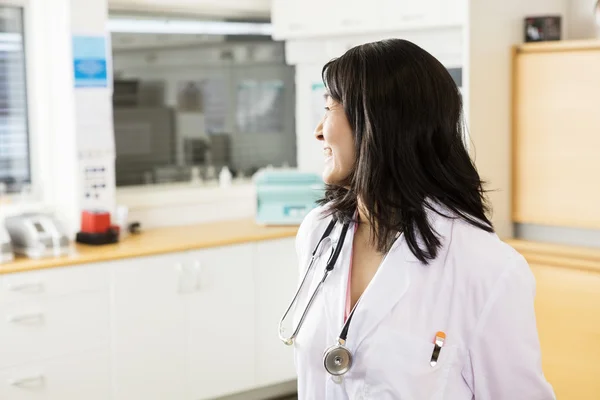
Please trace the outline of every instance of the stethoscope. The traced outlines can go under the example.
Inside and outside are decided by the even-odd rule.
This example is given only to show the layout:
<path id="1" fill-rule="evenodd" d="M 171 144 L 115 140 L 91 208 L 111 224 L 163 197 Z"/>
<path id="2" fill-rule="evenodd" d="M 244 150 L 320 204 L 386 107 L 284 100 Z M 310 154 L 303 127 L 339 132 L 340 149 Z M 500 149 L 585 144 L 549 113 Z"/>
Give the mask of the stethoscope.
<path id="1" fill-rule="evenodd" d="M 304 285 L 317 259 L 321 256 L 323 249 L 323 242 L 328 239 L 336 224 L 336 220 L 332 220 L 329 224 L 316 246 L 312 254 L 308 267 L 292 301 L 281 319 L 279 325 L 279 338 L 287 345 L 292 345 L 317 294 L 333 269 L 342 249 L 345 238 L 349 227 L 349 223 L 343 225 L 338 241 L 335 247 L 332 251 L 325 267 L 323 276 L 310 298 L 300 318 L 298 325 L 293 332 L 291 336 L 287 337 L 283 336 L 283 324 L 288 314 L 295 304 Z M 336 344 L 326 349 L 323 356 L 323 363 L 327 372 L 335 377 L 340 377 L 349 371 L 352 366 L 353 360 L 352 354 L 347 347 L 345 347 L 348 330 L 356 305 L 349 314 L 338 338 Z"/>

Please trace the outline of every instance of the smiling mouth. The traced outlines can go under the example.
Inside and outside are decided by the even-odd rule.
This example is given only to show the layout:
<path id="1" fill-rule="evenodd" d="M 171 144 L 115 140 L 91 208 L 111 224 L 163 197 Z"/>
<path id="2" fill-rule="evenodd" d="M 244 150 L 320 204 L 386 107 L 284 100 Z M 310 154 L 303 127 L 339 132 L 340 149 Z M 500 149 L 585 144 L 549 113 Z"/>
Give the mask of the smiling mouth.
<path id="1" fill-rule="evenodd" d="M 327 147 L 323 149 L 324 155 L 327 159 L 328 158 L 332 156 L 332 149 L 328 147 Z"/>

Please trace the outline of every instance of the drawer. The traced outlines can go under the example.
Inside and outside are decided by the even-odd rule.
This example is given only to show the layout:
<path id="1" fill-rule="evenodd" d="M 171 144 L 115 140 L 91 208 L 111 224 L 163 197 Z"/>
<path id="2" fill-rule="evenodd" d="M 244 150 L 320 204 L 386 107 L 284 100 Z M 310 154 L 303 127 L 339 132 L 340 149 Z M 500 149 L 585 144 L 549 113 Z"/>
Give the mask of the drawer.
<path id="1" fill-rule="evenodd" d="M 0 399 L 7 400 L 104 400 L 110 399 L 110 381 L 108 348 L 104 347 L 66 357 L 59 357 L 14 368 L 0 370 Z"/>
<path id="2" fill-rule="evenodd" d="M 76 293 L 108 290 L 110 269 L 108 263 L 101 263 L 78 266 L 66 267 L 3 275 L 0 279 L 0 305 L 44 297 L 50 297 Z"/>
<path id="3" fill-rule="evenodd" d="M 90 348 L 109 341 L 109 293 L 85 293 L 37 301 L 24 302 L 0 307 L 0 368 L 18 365 L 31 361 L 65 354 Z"/>

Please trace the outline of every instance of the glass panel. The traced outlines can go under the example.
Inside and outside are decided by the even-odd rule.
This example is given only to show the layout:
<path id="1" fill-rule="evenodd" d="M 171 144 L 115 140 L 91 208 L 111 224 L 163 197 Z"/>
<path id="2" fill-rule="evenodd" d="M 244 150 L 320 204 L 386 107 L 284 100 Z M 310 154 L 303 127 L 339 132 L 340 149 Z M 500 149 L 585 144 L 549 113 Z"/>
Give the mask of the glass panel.
<path id="1" fill-rule="evenodd" d="M 0 181 L 7 185 L 8 192 L 15 192 L 24 184 L 29 184 L 31 180 L 28 129 L 28 125 L 24 42 L 23 9 L 18 7 L 0 6 Z"/>

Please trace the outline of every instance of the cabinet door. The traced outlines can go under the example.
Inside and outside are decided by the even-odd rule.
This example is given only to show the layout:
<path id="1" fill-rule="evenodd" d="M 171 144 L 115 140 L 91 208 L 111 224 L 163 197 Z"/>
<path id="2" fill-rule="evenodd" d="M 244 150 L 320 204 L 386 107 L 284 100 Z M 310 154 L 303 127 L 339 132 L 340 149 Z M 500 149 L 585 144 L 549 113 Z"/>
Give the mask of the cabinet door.
<path id="1" fill-rule="evenodd" d="M 256 363 L 257 385 L 263 386 L 292 380 L 296 378 L 292 348 L 284 345 L 278 338 L 278 323 L 295 292 L 298 281 L 298 269 L 294 242 L 293 238 L 277 240 L 255 243 L 255 257 L 254 268 L 256 291 Z"/>
<path id="2" fill-rule="evenodd" d="M 9 400 L 104 400 L 110 399 L 110 382 L 108 349 L 104 347 L 88 352 L 50 359 L 0 371 L 0 399 Z"/>
<path id="3" fill-rule="evenodd" d="M 313 37 L 339 33 L 339 14 L 341 7 L 344 7 L 343 0 L 332 0 L 328 1 L 312 0 L 299 1 L 281 0 L 273 0 L 271 15 L 274 28 L 274 32 L 273 37 L 277 40 L 283 40 Z"/>
<path id="4" fill-rule="evenodd" d="M 425 27 L 440 24 L 441 20 L 441 9 L 440 5 L 442 0 L 421 0 L 417 1 L 411 0 L 381 0 L 383 8 L 385 11 L 382 22 L 384 27 L 390 30 L 398 30 Z"/>
<path id="5" fill-rule="evenodd" d="M 600 386 L 598 361 L 600 353 L 597 343 L 600 336 L 600 274 L 575 269 L 532 263 L 531 267 L 536 279 L 536 297 L 535 302 L 537 323 L 542 353 L 542 359 L 544 374 L 554 389 L 557 399 L 597 400 L 600 392 Z"/>
<path id="6" fill-rule="evenodd" d="M 4 306 L 0 306 L 0 368 L 18 365 L 42 358 L 47 358 L 89 349 L 108 342 L 109 334 L 109 293 L 85 293 L 68 295 L 54 298 L 39 299 L 35 301 L 25 301 Z"/>
<path id="7" fill-rule="evenodd" d="M 328 24 L 332 25 L 336 34 L 346 34 L 354 36 L 367 33 L 375 32 L 381 29 L 381 18 L 385 15 L 386 10 L 376 4 L 378 0 L 376 2 L 361 0 L 337 0 L 337 7 L 330 14 Z M 364 40 L 359 41 L 364 43 Z"/>
<path id="8" fill-rule="evenodd" d="M 185 399 L 184 330 L 184 316 L 185 296 L 181 293 L 184 255 L 176 253 L 171 255 L 132 259 L 116 264 L 113 269 L 112 334 L 113 369 L 114 379 L 115 399 L 120 400 L 142 399 L 146 400 Z"/>
<path id="9" fill-rule="evenodd" d="M 186 350 L 189 391 L 191 400 L 209 399 L 250 389 L 255 386 L 254 371 L 254 291 L 252 271 L 252 244 L 246 244 L 191 252 L 191 259 L 197 271 L 197 284 L 196 291 L 188 296 L 188 321 L 187 340 L 188 346 Z"/>

